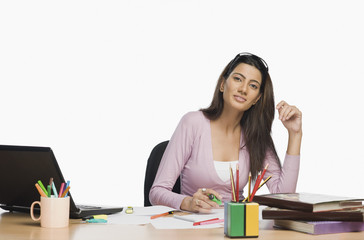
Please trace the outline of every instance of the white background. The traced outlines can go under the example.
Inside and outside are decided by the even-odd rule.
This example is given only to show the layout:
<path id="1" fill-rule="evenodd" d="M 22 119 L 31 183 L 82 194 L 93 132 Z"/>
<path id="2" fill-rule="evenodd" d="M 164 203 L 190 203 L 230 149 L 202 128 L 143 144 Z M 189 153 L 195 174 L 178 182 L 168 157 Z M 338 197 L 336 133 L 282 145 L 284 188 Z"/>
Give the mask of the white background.
<path id="1" fill-rule="evenodd" d="M 362 103 L 364 38 L 363 31 L 364 17 L 360 1 L 230 1 L 195 0 L 65 1 L 14 1 L 0 2 L 0 102 L 1 106 L 0 144 L 50 146 L 54 151 L 65 178 L 71 180 L 72 192 L 76 202 L 105 204 L 142 206 L 145 168 L 150 151 L 157 143 L 169 139 L 183 114 L 209 106 L 217 78 L 227 63 L 239 52 L 248 51 L 260 56 L 268 62 L 275 90 L 276 103 L 283 99 L 299 107 L 303 113 L 303 138 L 300 173 L 297 191 L 364 197 L 362 184 L 363 162 L 363 110 Z M 279 121 L 275 120 L 272 133 L 279 155 L 283 160 L 287 141 L 287 132 Z"/>

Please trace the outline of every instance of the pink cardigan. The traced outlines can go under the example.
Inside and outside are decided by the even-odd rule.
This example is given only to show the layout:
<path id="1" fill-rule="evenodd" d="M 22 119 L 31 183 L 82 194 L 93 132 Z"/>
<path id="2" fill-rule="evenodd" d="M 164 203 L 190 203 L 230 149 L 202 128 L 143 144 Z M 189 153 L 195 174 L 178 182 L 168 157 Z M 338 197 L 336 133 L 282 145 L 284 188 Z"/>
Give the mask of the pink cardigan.
<path id="1" fill-rule="evenodd" d="M 183 199 L 187 196 L 191 196 L 200 188 L 210 188 L 215 190 L 223 197 L 223 201 L 231 201 L 231 188 L 230 181 L 223 182 L 218 176 L 214 166 L 212 151 L 210 120 L 205 117 L 201 111 L 194 111 L 184 115 L 176 129 L 169 143 L 163 156 L 154 182 L 149 194 L 150 202 L 154 205 L 162 205 L 174 208 L 179 210 Z M 269 163 L 264 179 L 271 175 L 272 179 L 267 182 L 267 186 L 271 193 L 286 192 L 295 192 L 299 170 L 300 156 L 288 155 L 286 153 L 282 169 L 280 169 L 272 155 L 268 151 L 265 161 L 264 166 Z M 244 186 L 247 184 L 250 166 L 249 159 L 249 154 L 245 145 L 242 133 L 239 154 L 239 186 L 240 196 L 242 195 Z M 172 189 L 179 175 L 181 178 L 181 194 L 173 193 Z"/>

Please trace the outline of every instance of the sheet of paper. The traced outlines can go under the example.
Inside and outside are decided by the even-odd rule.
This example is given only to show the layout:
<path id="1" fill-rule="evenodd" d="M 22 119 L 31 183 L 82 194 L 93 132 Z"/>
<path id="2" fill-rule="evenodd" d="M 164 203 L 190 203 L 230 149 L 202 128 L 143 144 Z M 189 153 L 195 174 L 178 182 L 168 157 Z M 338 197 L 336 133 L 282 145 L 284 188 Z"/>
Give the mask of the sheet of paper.
<path id="1" fill-rule="evenodd" d="M 215 218 L 223 219 L 224 217 L 224 210 L 225 209 L 222 208 L 218 209 L 213 209 L 211 213 L 205 214 L 192 213 L 190 214 L 176 217 L 172 216 L 168 216 L 155 219 L 151 221 L 151 224 L 157 229 L 189 229 L 210 228 L 219 228 L 224 226 L 224 223 L 219 223 L 204 225 L 193 226 L 193 222 L 195 222 L 207 220 Z"/>
<path id="2" fill-rule="evenodd" d="M 175 209 L 169 207 L 163 206 L 150 206 L 148 207 L 134 207 L 133 210 L 134 210 L 133 214 L 126 214 L 129 215 L 148 216 L 152 216 L 154 215 L 163 213 L 175 210 Z"/>
<path id="3" fill-rule="evenodd" d="M 220 209 L 213 209 L 212 208 L 211 213 L 192 213 L 180 216 L 179 217 L 178 213 L 174 214 L 174 217 L 185 221 L 196 222 L 203 221 L 215 218 L 223 219 L 224 217 L 224 209 L 222 208 L 218 208 Z"/>
<path id="4" fill-rule="evenodd" d="M 225 223 L 220 223 L 205 225 L 193 226 L 193 222 L 206 220 L 214 218 L 224 219 L 224 209 L 222 208 L 212 210 L 212 212 L 208 214 L 202 214 L 182 212 L 177 212 L 173 215 L 169 215 L 151 220 L 150 217 L 154 215 L 163 213 L 171 211 L 175 209 L 169 207 L 161 206 L 152 206 L 150 207 L 133 207 L 133 214 L 126 214 L 125 211 L 116 214 L 108 215 L 108 224 L 132 224 L 141 225 L 150 223 L 157 229 L 187 229 L 210 228 L 216 228 L 223 227 Z M 259 219 L 262 220 L 261 213 L 261 208 L 265 208 L 260 206 L 260 214 Z M 179 215 L 179 218 L 174 217 L 175 215 Z"/>
<path id="5" fill-rule="evenodd" d="M 193 222 L 186 221 L 174 218 L 175 217 L 166 217 L 164 218 L 158 218 L 151 221 L 151 224 L 157 229 L 192 229 L 211 228 L 217 228 L 224 227 L 224 223 L 220 223 L 204 225 L 193 226 Z"/>
<path id="6" fill-rule="evenodd" d="M 133 213 L 131 214 L 126 214 L 124 209 L 121 213 L 120 213 L 108 215 L 108 223 L 111 224 L 147 224 L 151 222 L 151 221 L 150 217 L 154 215 L 174 210 L 173 208 L 162 206 L 151 206 L 149 207 L 133 207 Z"/>

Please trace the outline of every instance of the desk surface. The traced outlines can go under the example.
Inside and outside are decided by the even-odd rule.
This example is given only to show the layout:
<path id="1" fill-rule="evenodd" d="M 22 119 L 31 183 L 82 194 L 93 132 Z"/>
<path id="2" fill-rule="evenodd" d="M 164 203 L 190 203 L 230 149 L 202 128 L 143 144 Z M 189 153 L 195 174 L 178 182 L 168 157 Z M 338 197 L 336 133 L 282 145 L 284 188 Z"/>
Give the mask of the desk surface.
<path id="1" fill-rule="evenodd" d="M 41 228 L 39 222 L 34 222 L 28 214 L 20 213 L 11 213 L 0 210 L 0 239 L 11 239 L 15 240 L 30 239 L 45 240 L 60 239 L 65 240 L 69 239 L 82 240 L 86 239 L 90 240 L 95 239 L 146 239 L 150 240 L 159 239 L 170 239 L 174 240 L 193 239 L 205 240 L 226 239 L 231 239 L 224 236 L 223 228 L 207 229 L 170 230 L 157 230 L 151 224 L 141 225 L 85 224 L 79 220 L 71 219 L 69 228 L 51 229 Z M 298 240 L 303 239 L 308 240 L 313 239 L 317 240 L 322 239 L 328 239 L 332 240 L 339 239 L 361 240 L 364 239 L 364 232 L 321 235 L 311 235 L 292 231 L 272 229 L 272 222 L 264 220 L 259 229 L 259 239 L 269 240 L 274 239 L 278 240 L 293 239 Z"/>

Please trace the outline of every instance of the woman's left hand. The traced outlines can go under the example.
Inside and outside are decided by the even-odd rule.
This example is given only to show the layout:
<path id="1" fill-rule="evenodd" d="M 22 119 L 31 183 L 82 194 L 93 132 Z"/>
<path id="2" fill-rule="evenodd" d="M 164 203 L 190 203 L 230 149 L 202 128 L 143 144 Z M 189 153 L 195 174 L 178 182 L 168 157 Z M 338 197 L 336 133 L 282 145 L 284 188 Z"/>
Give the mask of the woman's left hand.
<path id="1" fill-rule="evenodd" d="M 279 118 L 282 122 L 286 129 L 291 133 L 298 133 L 302 132 L 302 112 L 295 106 L 290 105 L 285 102 L 286 101 L 281 101 L 281 102 L 277 104 L 276 109 L 277 109 L 279 114 Z"/>

